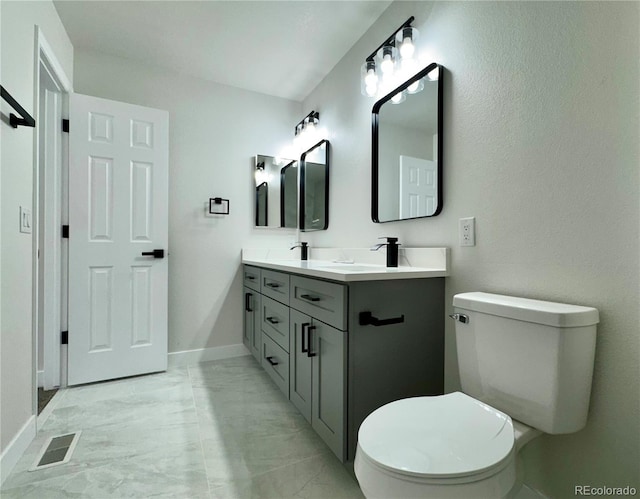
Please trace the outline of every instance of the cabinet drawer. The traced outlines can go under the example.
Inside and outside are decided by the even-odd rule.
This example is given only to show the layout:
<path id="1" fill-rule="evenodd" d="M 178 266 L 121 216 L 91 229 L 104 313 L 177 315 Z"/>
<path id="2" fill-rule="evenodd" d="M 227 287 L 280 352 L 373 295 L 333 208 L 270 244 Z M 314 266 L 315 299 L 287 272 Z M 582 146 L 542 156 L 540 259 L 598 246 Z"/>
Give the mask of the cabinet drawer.
<path id="1" fill-rule="evenodd" d="M 347 324 L 346 316 L 347 306 L 347 293 L 344 285 L 296 276 L 291 276 L 291 289 L 290 306 L 341 330 L 346 330 Z"/>
<path id="2" fill-rule="evenodd" d="M 243 279 L 244 285 L 256 291 L 260 292 L 260 283 L 261 269 L 245 265 L 243 271 Z"/>
<path id="3" fill-rule="evenodd" d="M 267 335 L 262 335 L 262 359 L 261 363 L 264 369 L 288 399 L 289 397 L 289 355 Z"/>
<path id="4" fill-rule="evenodd" d="M 287 305 L 289 304 L 289 275 L 281 272 L 262 269 L 260 282 L 261 284 L 261 293 Z"/>
<path id="5" fill-rule="evenodd" d="M 282 348 L 288 352 L 289 350 L 289 307 L 266 296 L 263 296 L 261 306 L 261 330 L 268 335 Z"/>

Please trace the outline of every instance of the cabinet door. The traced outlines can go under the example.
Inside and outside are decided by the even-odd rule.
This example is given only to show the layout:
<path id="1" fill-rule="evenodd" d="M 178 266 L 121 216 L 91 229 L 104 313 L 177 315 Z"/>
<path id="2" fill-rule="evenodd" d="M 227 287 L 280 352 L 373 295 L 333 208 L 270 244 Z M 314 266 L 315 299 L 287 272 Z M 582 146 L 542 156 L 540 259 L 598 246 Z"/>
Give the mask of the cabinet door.
<path id="1" fill-rule="evenodd" d="M 254 293 L 252 306 L 253 322 L 253 336 L 251 344 L 251 351 L 258 362 L 262 363 L 262 341 L 261 318 L 260 312 L 262 295 L 258 293 Z"/>
<path id="2" fill-rule="evenodd" d="M 244 287 L 244 310 L 243 333 L 243 342 L 250 351 L 254 333 L 255 324 L 254 319 L 254 312 L 255 308 L 254 305 L 256 292 L 247 287 Z"/>
<path id="3" fill-rule="evenodd" d="M 312 357 L 308 357 L 308 329 L 311 325 L 311 320 L 308 316 L 292 309 L 290 311 L 290 345 L 289 349 L 290 357 L 290 400 L 298 409 L 307 420 L 311 423 L 311 415 L 312 399 L 311 395 L 312 385 Z"/>
<path id="4" fill-rule="evenodd" d="M 345 400 L 346 334 L 315 319 L 310 327 L 312 364 L 312 426 L 340 460 L 344 462 L 345 444 Z"/>
<path id="5" fill-rule="evenodd" d="M 260 326 L 260 309 L 261 295 L 249 288 L 244 287 L 244 317 L 243 340 L 244 343 L 256 359 L 261 363 L 262 354 L 262 338 Z"/>

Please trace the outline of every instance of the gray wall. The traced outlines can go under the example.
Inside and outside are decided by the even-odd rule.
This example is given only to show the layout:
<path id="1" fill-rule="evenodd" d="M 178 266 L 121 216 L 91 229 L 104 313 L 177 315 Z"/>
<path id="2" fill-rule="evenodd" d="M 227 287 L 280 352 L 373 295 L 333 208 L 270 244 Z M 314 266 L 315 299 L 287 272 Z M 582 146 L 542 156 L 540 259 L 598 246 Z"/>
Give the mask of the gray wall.
<path id="1" fill-rule="evenodd" d="M 34 129 L 23 127 L 14 130 L 8 123 L 8 116 L 13 110 L 3 102 L 0 128 L 1 150 L 0 161 L 1 190 L 0 271 L 1 278 L 0 297 L 0 453 L 4 453 L 10 443 L 30 421 L 33 414 L 34 374 L 32 362 L 35 347 L 32 326 L 32 310 L 33 234 L 19 233 L 19 207 L 31 208 L 33 216 L 37 213 L 33 198 L 34 166 Z M 34 91 L 35 81 L 34 69 L 35 65 L 34 25 L 38 25 L 55 53 L 68 78 L 72 80 L 73 60 L 73 48 L 51 1 L 16 2 L 1 1 L 0 6 L 1 30 L 1 82 L 8 92 L 37 120 Z"/>
<path id="2" fill-rule="evenodd" d="M 312 246 L 360 247 L 375 243 L 378 236 L 398 236 L 405 246 L 451 246 L 451 277 L 447 279 L 447 304 L 455 293 L 478 290 L 595 306 L 601 311 L 589 421 L 585 430 L 568 436 L 542 436 L 523 451 L 528 483 L 552 497 L 573 497 L 575 485 L 639 485 L 639 448 L 639 233 L 639 4 L 634 2 L 395 2 L 303 103 L 305 109 L 318 109 L 333 144 L 329 231 L 308 235 Z M 365 57 L 411 14 L 422 34 L 418 51 L 427 63 L 435 60 L 447 68 L 445 89 L 444 160 L 444 211 L 432 219 L 377 225 L 370 222 L 370 112 L 374 101 L 359 95 L 359 69 Z M 457 390 L 458 382 L 453 325 L 446 321 L 446 390 Z M 458 218 L 469 216 L 477 218 L 477 247 L 458 247 Z"/>

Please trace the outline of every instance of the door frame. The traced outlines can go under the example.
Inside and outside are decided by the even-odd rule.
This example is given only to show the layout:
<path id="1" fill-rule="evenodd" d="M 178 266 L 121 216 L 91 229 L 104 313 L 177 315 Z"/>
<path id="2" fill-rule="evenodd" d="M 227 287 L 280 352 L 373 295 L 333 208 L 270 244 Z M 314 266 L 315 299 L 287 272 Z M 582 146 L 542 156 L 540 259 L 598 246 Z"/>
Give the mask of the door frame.
<path id="1" fill-rule="evenodd" d="M 41 171 L 40 150 L 41 131 L 46 132 L 39 126 L 40 96 L 40 71 L 46 71 L 59 89 L 62 99 L 62 107 L 61 118 L 68 117 L 68 95 L 73 91 L 71 83 L 51 46 L 39 26 L 34 26 L 34 110 L 37 126 L 34 135 L 34 146 L 33 197 L 32 216 L 33 220 L 32 249 L 33 290 L 32 295 L 32 327 L 33 353 L 32 358 L 33 414 L 37 415 L 38 393 L 38 365 L 39 345 L 38 330 L 43 326 L 40 322 L 40 311 L 44 311 L 43 322 L 47 324 L 42 348 L 44 357 L 44 375 L 48 386 L 64 386 L 65 380 L 60 339 L 60 332 L 66 323 L 66 302 L 64 290 L 66 289 L 66 258 L 68 254 L 68 245 L 60 243 L 60 251 L 53 251 L 53 260 L 45 262 L 41 271 L 39 255 L 39 247 L 41 235 L 60 234 L 62 224 L 66 216 L 66 165 L 68 153 L 68 138 L 61 133 L 61 160 L 53 175 L 42 177 Z M 42 204 L 46 211 L 56 214 L 48 224 L 40 220 L 40 208 Z M 44 198 L 39 187 L 45 185 L 45 190 L 53 194 L 52 198 Z M 40 300 L 40 288 L 44 288 L 45 297 L 54 301 Z M 56 177 L 60 181 L 56 189 Z"/>

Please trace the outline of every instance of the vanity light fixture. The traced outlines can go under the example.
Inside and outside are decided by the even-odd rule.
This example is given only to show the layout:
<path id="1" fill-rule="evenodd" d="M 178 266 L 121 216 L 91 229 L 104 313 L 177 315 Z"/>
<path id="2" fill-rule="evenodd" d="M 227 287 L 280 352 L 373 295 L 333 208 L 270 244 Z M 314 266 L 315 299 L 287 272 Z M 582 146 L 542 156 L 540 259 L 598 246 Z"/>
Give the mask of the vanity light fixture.
<path id="1" fill-rule="evenodd" d="M 292 145 L 286 145 L 280 153 L 278 157 L 287 158 L 299 158 L 302 153 L 315 145 L 327 136 L 327 132 L 324 127 L 320 127 L 319 116 L 319 112 L 313 110 L 308 114 L 299 122 L 294 126 L 294 137 Z"/>
<path id="2" fill-rule="evenodd" d="M 412 75 L 415 68 L 414 54 L 419 33 L 417 29 L 411 26 L 414 20 L 413 15 L 406 21 L 374 51 L 367 57 L 361 68 L 361 91 L 363 95 L 370 97 L 380 97 L 395 88 Z M 393 98 L 393 103 L 399 103 L 405 99 L 404 93 Z M 420 89 L 416 87 L 412 93 L 420 92 L 424 85 Z"/>
<path id="3" fill-rule="evenodd" d="M 306 116 L 295 126 L 294 147 L 297 153 L 295 156 L 299 156 L 301 152 L 306 150 L 317 143 L 323 138 L 324 133 L 319 126 L 319 112 L 315 111 L 312 111 Z"/>
<path id="4" fill-rule="evenodd" d="M 300 143 L 304 142 L 305 143 L 311 142 L 317 138 L 317 127 L 319 123 L 319 113 L 315 111 L 312 111 L 295 126 L 295 133 L 294 142 Z"/>

